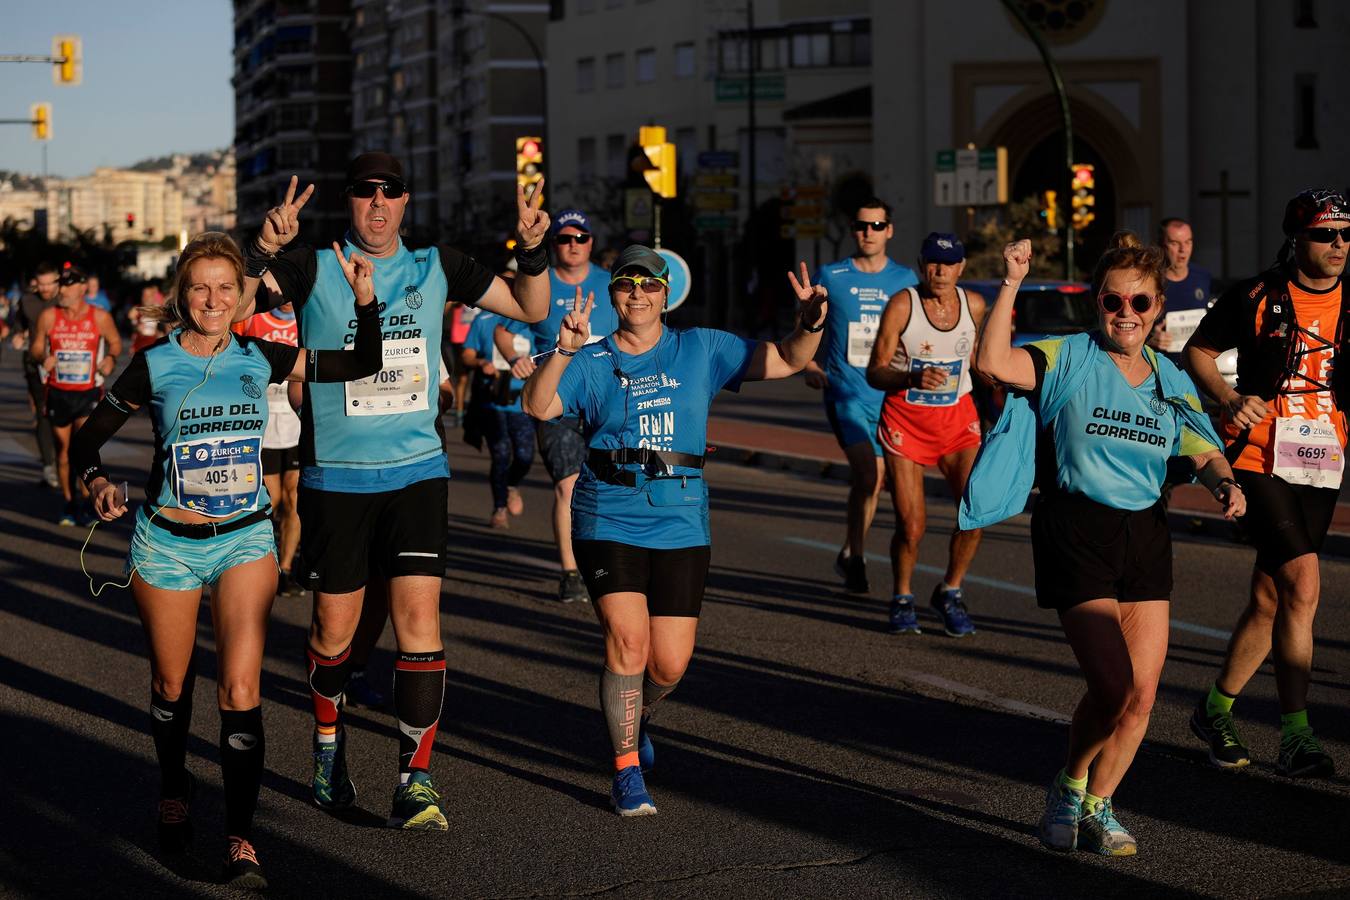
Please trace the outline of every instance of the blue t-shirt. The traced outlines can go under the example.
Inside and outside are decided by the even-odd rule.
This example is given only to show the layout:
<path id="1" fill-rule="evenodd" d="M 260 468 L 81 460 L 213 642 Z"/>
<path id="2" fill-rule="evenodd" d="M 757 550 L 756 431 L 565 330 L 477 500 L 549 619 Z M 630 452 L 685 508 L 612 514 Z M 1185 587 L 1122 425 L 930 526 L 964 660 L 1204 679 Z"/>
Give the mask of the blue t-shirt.
<path id="1" fill-rule="evenodd" d="M 448 477 L 449 470 L 437 424 L 439 415 L 437 377 L 446 301 L 454 300 L 475 306 L 492 284 L 492 273 L 452 248 L 437 246 L 410 248 L 401 242 L 393 256 L 369 259 L 374 265 L 374 289 L 379 304 L 384 363 L 382 371 L 365 379 L 344 383 L 306 383 L 301 436 L 302 485 L 329 491 L 368 493 L 395 490 L 428 478 Z M 351 346 L 355 336 L 354 297 L 333 251 L 299 247 L 275 259 L 269 269 L 281 289 L 282 297 L 294 304 L 302 347 L 332 350 Z M 357 250 L 348 238 L 343 244 L 346 256 Z"/>
<path id="2" fill-rule="evenodd" d="M 262 495 L 261 445 L 270 412 L 265 392 L 269 383 L 281 383 L 293 369 L 300 349 L 247 336 L 233 335 L 225 350 L 209 358 L 190 354 L 180 346 L 181 329 L 177 329 L 133 357 L 108 393 L 107 402 L 125 412 L 147 405 L 155 439 L 155 453 L 145 496 L 152 508 L 176 507 L 223 519 L 257 508 Z"/>
<path id="3" fill-rule="evenodd" d="M 684 330 L 666 329 L 655 347 L 635 357 L 621 353 L 610 339 L 579 351 L 565 370 L 558 391 L 566 415 L 580 417 L 588 446 L 597 449 L 650 448 L 704 456 L 708 413 L 713 398 L 723 387 L 737 391 L 758 343 L 718 330 L 696 328 Z M 672 473 L 688 479 L 658 479 L 633 487 L 599 480 L 587 463 L 582 469 L 574 490 L 572 508 L 573 539 L 607 540 L 657 550 L 709 545 L 708 491 L 699 468 L 674 467 Z"/>
<path id="4" fill-rule="evenodd" d="M 474 319 L 466 336 L 464 348 L 473 350 L 480 360 L 492 360 L 499 371 L 509 367 L 509 362 L 496 348 L 494 338 L 496 327 L 501 325 L 513 335 L 524 336 L 527 343 L 529 327 L 526 323 L 506 318 L 487 311 L 480 311 Z M 492 408 L 507 412 L 523 413 L 519 391 L 523 388 L 524 380 L 512 377 L 510 384 L 510 390 L 518 395 L 512 404 L 488 404 Z"/>
<path id="5" fill-rule="evenodd" d="M 1053 449 L 1054 479 L 1059 490 L 1080 494 L 1112 508 L 1135 511 L 1149 508 L 1158 501 L 1170 456 L 1191 456 L 1220 448 L 1212 429 L 1203 434 L 1187 424 L 1159 387 L 1158 374 L 1152 373 L 1139 387 L 1131 386 L 1111 358 L 1096 341 L 1074 346 L 1061 339 L 1032 342 L 1027 346 L 1037 370 L 1037 393 L 1042 406 L 1058 403 L 1076 368 L 1091 367 L 1085 379 L 1048 426 Z M 1192 381 L 1161 354 L 1155 358 L 1167 383 L 1184 385 L 1184 400 L 1194 411 L 1202 409 Z M 1073 347 L 1080 346 L 1083 351 L 1075 355 Z"/>
<path id="6" fill-rule="evenodd" d="M 533 339 L 535 355 L 550 350 L 555 346 L 562 322 L 566 315 L 574 309 L 577 285 L 565 283 L 558 277 L 556 269 L 551 267 L 548 272 L 550 285 L 550 304 L 548 317 L 529 326 Z M 610 300 L 608 287 L 611 273 L 592 263 L 586 276 L 581 283 L 583 302 L 588 293 L 594 293 L 595 299 L 590 321 L 591 343 L 597 342 L 617 329 L 618 325 L 617 314 Z"/>
<path id="7" fill-rule="evenodd" d="M 905 288 L 919 284 L 914 270 L 888 259 L 879 273 L 865 273 L 858 270 L 851 257 L 825 266 L 816 273 L 815 281 L 827 288 L 829 300 L 824 338 L 825 368 L 829 381 L 825 396 L 828 403 L 857 399 L 875 405 L 879 411 L 885 394 L 867 384 L 865 374 L 884 308 L 892 295 Z"/>
<path id="8" fill-rule="evenodd" d="M 1187 278 L 1180 281 L 1166 280 L 1165 293 L 1166 300 L 1165 307 L 1167 311 L 1177 311 L 1207 308 L 1211 297 L 1211 273 L 1206 269 L 1193 265 L 1189 267 Z"/>
<path id="9" fill-rule="evenodd" d="M 111 303 L 106 293 L 101 289 L 92 297 L 86 296 L 85 301 L 88 304 L 108 312 L 111 312 Z"/>

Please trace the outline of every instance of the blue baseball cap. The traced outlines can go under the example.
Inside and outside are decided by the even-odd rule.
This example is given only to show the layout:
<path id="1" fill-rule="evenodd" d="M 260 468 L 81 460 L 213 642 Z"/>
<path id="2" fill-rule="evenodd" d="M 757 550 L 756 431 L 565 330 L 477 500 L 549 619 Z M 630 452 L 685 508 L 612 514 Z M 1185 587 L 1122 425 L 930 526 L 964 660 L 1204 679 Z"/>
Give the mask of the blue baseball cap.
<path id="1" fill-rule="evenodd" d="M 934 262 L 946 264 L 954 264 L 964 261 L 966 257 L 963 244 L 955 234 L 932 232 L 924 239 L 920 253 L 920 258 L 927 262 Z"/>
<path id="2" fill-rule="evenodd" d="M 574 227 L 586 234 L 590 234 L 592 230 L 589 220 L 585 213 L 578 209 L 570 208 L 560 211 L 552 220 L 550 230 L 555 236 L 563 227 Z"/>

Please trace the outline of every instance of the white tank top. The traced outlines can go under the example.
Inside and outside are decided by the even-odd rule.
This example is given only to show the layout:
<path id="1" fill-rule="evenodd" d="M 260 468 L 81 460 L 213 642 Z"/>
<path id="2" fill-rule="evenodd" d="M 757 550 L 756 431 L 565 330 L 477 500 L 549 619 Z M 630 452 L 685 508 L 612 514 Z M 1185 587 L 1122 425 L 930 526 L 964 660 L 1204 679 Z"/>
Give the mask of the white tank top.
<path id="1" fill-rule="evenodd" d="M 964 288 L 957 286 L 959 316 L 956 325 L 948 330 L 939 330 L 931 322 L 915 287 L 905 288 L 910 295 L 911 311 L 908 323 L 901 334 L 895 364 L 915 375 L 925 368 L 942 368 L 949 374 L 945 385 L 935 390 L 907 389 L 904 396 L 906 403 L 923 406 L 952 406 L 971 391 L 970 358 L 977 333 Z"/>

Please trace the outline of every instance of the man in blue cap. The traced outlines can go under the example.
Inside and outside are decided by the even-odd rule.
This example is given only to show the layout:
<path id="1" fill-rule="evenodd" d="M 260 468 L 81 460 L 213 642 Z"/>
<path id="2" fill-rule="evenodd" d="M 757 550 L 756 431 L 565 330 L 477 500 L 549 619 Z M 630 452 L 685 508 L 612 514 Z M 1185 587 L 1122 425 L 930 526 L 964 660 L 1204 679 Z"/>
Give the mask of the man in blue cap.
<path id="1" fill-rule="evenodd" d="M 529 326 L 535 355 L 553 349 L 563 318 L 573 309 L 577 287 L 581 286 L 583 297 L 593 292 L 597 300 L 591 318 L 591 342 L 600 341 L 616 329 L 618 320 L 608 301 L 609 272 L 591 262 L 593 239 L 590 219 L 580 209 L 570 208 L 559 212 L 552 220 L 551 235 L 555 262 L 549 269 L 550 291 L 550 310 L 547 318 Z M 573 489 L 588 449 L 577 418 L 566 417 L 554 420 L 536 422 L 536 433 L 540 455 L 554 486 L 555 494 L 552 521 L 561 564 L 560 602 L 587 601 L 589 596 L 578 569 L 571 542 L 571 504 Z M 536 367 L 528 356 L 520 357 L 510 351 L 512 338 L 505 327 L 499 325 L 494 341 L 512 363 L 514 375 L 526 379 Z"/>
<path id="2" fill-rule="evenodd" d="M 920 284 L 893 295 L 884 311 L 866 374 L 870 386 L 886 391 L 877 436 L 884 450 L 898 527 L 891 544 L 895 589 L 889 613 L 891 632 L 920 633 L 911 582 L 926 524 L 924 468 L 937 465 L 957 499 L 962 496 L 981 441 L 979 417 L 973 401 L 970 364 L 987 305 L 982 297 L 957 286 L 965 263 L 965 250 L 957 235 L 933 232 L 923 241 L 919 263 Z M 956 529 L 952 532 L 947 569 L 930 601 L 949 636 L 960 637 L 975 632 L 965 607 L 960 584 L 980 542 L 981 532 Z"/>

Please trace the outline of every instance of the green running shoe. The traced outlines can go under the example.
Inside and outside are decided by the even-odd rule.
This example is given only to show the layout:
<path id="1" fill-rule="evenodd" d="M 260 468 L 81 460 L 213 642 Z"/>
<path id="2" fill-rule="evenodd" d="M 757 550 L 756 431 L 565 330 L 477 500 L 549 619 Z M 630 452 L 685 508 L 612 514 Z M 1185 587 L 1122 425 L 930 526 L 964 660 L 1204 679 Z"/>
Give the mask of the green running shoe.
<path id="1" fill-rule="evenodd" d="M 1206 698 L 1202 697 L 1194 710 L 1190 720 L 1190 728 L 1197 737 L 1209 745 L 1209 758 L 1212 764 L 1220 768 L 1239 768 L 1249 765 L 1250 757 L 1248 749 L 1238 736 L 1232 714 L 1209 715 Z"/>
<path id="2" fill-rule="evenodd" d="M 1303 728 L 1286 735 L 1282 739 L 1276 769 L 1282 774 L 1291 778 L 1306 777 L 1331 777 L 1335 771 L 1334 761 L 1315 738 L 1311 728 Z"/>
<path id="3" fill-rule="evenodd" d="M 1076 848 L 1085 792 L 1064 785 L 1057 774 L 1047 792 L 1045 810 L 1038 826 L 1038 836 L 1042 844 L 1048 848 L 1060 852 L 1071 852 Z"/>
<path id="4" fill-rule="evenodd" d="M 1082 817 L 1078 824 L 1078 848 L 1090 852 L 1106 856 L 1134 856 L 1137 852 L 1137 842 L 1124 828 L 1114 814 L 1111 798 L 1106 797 L 1092 814 Z"/>
<path id="5" fill-rule="evenodd" d="M 313 745 L 314 771 L 312 783 L 312 798 L 316 805 L 326 810 L 338 810 L 350 808 L 356 802 L 356 789 L 349 775 L 345 757 L 345 728 L 338 728 L 336 742 L 320 742 L 316 733 Z"/>
<path id="6" fill-rule="evenodd" d="M 388 822 L 389 827 L 409 830 L 448 831 L 448 823 L 438 804 L 439 794 L 433 789 L 431 778 L 427 772 L 413 772 L 408 782 L 397 787 L 394 796 L 392 810 Z"/>

